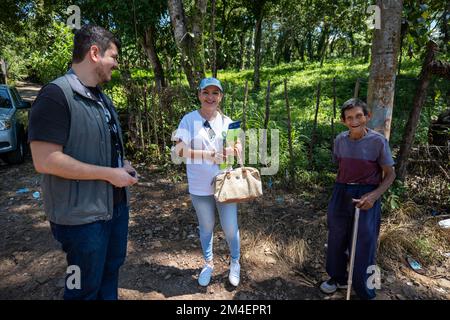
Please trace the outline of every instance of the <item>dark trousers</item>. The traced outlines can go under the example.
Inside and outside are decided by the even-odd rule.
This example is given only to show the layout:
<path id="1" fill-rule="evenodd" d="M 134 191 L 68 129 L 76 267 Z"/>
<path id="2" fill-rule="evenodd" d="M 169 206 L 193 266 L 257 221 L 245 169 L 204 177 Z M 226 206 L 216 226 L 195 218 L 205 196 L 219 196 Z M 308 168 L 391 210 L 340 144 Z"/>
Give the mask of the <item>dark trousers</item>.
<path id="1" fill-rule="evenodd" d="M 346 284 L 348 275 L 347 270 L 347 265 L 351 250 L 354 216 L 355 208 L 351 198 L 358 199 L 363 195 L 374 190 L 378 186 L 370 185 L 349 185 L 336 183 L 333 192 L 328 209 L 328 244 L 326 270 L 330 277 L 341 284 Z M 352 282 L 354 290 L 361 299 L 371 299 L 375 297 L 375 289 L 367 287 L 367 281 L 374 271 L 367 267 L 375 265 L 375 260 L 381 217 L 381 203 L 378 199 L 370 210 L 361 210 L 359 218 L 354 267 Z"/>
<path id="2" fill-rule="evenodd" d="M 126 255 L 128 229 L 129 209 L 124 202 L 114 207 L 113 218 L 108 221 L 99 221 L 92 223 L 81 225 L 70 226 L 51 223 L 51 228 L 54 238 L 62 244 L 62 248 L 66 255 L 68 266 L 76 266 L 79 268 L 81 277 L 81 289 L 68 287 L 68 279 L 72 273 L 67 273 L 64 294 L 64 300 L 118 300 L 118 286 L 119 268 L 124 263 Z"/>

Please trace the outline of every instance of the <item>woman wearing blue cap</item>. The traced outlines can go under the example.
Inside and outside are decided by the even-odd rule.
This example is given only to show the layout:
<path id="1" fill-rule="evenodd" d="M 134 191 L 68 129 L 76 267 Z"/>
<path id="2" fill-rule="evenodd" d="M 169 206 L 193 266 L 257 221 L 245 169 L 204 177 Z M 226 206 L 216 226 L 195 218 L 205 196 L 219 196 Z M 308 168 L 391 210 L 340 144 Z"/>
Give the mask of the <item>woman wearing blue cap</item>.
<path id="1" fill-rule="evenodd" d="M 198 281 L 201 286 L 208 286 L 214 269 L 213 258 L 213 231 L 215 223 L 215 213 L 217 208 L 222 226 L 230 251 L 231 258 L 229 280 L 232 285 L 237 286 L 240 280 L 240 243 L 237 216 L 237 203 L 219 203 L 215 201 L 212 180 L 221 170 L 219 165 L 223 163 L 226 156 L 239 154 L 242 148 L 239 142 L 232 146 L 225 147 L 223 142 L 229 125 L 233 121 L 221 112 L 219 106 L 223 96 L 223 90 L 220 81 L 215 78 L 203 78 L 198 88 L 198 97 L 202 107 L 185 115 L 182 119 L 175 134 L 174 139 L 177 143 L 175 149 L 178 155 L 185 158 L 187 171 L 189 191 L 198 219 L 200 232 L 200 238 L 205 264 L 199 275 Z"/>

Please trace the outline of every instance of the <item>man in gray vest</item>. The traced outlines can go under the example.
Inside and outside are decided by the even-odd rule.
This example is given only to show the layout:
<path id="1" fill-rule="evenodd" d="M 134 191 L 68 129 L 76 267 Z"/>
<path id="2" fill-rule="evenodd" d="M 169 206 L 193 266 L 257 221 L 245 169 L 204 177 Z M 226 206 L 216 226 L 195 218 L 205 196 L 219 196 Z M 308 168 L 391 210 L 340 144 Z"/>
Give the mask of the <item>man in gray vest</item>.
<path id="1" fill-rule="evenodd" d="M 99 85 L 111 80 L 112 71 L 116 68 L 120 43 L 112 33 L 98 26 L 86 25 L 75 33 L 72 67 L 65 75 L 53 81 L 42 88 L 31 110 L 29 125 L 29 138 L 35 170 L 43 174 L 42 187 L 45 211 L 49 221 L 53 235 L 60 243 L 67 256 L 68 267 L 64 295 L 64 299 L 117 299 L 119 268 L 125 262 L 127 243 L 129 208 L 129 193 L 127 187 L 137 182 L 136 172 L 129 162 L 125 160 L 123 139 L 118 116 L 112 102 L 102 91 Z"/>

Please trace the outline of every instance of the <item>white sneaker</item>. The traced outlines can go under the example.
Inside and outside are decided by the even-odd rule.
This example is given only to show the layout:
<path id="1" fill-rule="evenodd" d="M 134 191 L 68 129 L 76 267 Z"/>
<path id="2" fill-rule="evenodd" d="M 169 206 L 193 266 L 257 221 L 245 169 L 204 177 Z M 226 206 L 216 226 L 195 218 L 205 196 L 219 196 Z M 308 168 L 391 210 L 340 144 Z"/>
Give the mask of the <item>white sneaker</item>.
<path id="1" fill-rule="evenodd" d="M 239 262 L 231 262 L 230 266 L 229 281 L 235 287 L 239 285 L 240 279 L 240 266 Z"/>
<path id="2" fill-rule="evenodd" d="M 213 271 L 213 266 L 209 265 L 210 264 L 205 264 L 205 265 L 201 271 L 198 280 L 198 282 L 200 286 L 208 286 L 209 282 L 210 282 Z"/>
<path id="3" fill-rule="evenodd" d="M 328 279 L 330 280 L 325 281 L 320 285 L 320 289 L 323 293 L 330 294 L 334 293 L 335 292 L 339 289 L 347 289 L 347 285 L 346 284 L 342 285 L 340 284 L 336 281 L 332 279 Z"/>

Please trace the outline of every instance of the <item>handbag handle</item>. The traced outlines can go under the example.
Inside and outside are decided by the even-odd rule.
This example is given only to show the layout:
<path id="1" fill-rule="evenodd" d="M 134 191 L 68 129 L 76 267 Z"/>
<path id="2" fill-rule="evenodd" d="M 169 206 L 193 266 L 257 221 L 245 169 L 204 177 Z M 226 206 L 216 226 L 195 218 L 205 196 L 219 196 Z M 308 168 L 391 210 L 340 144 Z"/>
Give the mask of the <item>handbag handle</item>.
<path id="1" fill-rule="evenodd" d="M 241 155 L 239 151 L 240 150 L 237 150 L 236 155 L 237 153 L 238 163 L 242 169 L 242 171 L 245 171 L 245 169 L 242 159 Z"/>

